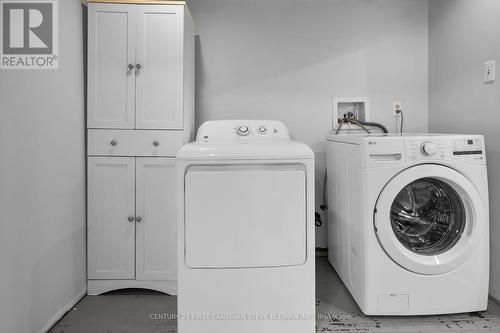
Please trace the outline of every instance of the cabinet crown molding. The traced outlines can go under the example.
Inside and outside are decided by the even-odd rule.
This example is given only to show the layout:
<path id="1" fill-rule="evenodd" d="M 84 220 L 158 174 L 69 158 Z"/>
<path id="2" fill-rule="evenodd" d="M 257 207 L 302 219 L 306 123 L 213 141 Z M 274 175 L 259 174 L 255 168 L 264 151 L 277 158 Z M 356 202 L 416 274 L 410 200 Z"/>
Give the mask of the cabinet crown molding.
<path id="1" fill-rule="evenodd" d="M 119 4 L 132 4 L 155 5 L 186 5 L 188 1 L 178 0 L 82 0 L 82 3 L 86 5 L 90 3 L 98 3 Z"/>

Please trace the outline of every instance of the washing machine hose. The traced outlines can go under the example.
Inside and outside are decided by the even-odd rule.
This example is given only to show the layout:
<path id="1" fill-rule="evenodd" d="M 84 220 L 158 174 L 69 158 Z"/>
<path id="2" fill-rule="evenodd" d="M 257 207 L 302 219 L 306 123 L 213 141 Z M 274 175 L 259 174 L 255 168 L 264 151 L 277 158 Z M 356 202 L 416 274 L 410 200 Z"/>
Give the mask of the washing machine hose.
<path id="1" fill-rule="evenodd" d="M 358 123 L 365 126 L 376 127 L 382 130 L 384 134 L 385 133 L 389 133 L 388 132 L 387 128 L 383 125 L 379 123 L 371 122 L 365 122 L 360 120 L 356 120 Z"/>

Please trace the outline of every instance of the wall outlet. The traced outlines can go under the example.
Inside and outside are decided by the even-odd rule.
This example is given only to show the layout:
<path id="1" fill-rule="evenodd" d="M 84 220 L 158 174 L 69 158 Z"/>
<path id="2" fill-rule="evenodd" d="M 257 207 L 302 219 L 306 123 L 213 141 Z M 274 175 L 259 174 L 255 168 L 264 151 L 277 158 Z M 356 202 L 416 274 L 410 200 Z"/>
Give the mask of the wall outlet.
<path id="1" fill-rule="evenodd" d="M 484 82 L 487 83 L 491 83 L 495 81 L 496 63 L 494 59 L 493 61 L 489 61 L 485 63 L 484 64 Z"/>
<path id="2" fill-rule="evenodd" d="M 393 104 L 393 111 L 395 115 L 398 115 L 398 111 L 401 111 L 402 109 L 402 103 L 399 101 L 394 101 Z"/>

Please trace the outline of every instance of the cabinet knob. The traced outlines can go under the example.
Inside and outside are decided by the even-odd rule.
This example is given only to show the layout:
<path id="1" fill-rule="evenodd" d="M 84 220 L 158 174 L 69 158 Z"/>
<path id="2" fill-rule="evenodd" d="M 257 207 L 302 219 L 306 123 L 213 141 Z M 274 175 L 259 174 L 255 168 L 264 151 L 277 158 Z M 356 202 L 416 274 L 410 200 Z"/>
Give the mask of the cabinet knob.
<path id="1" fill-rule="evenodd" d="M 133 222 L 134 221 L 134 217 L 133 216 L 129 216 L 128 219 L 129 222 Z"/>
<path id="2" fill-rule="evenodd" d="M 135 68 L 136 66 L 136 70 L 140 70 L 142 68 L 141 64 L 136 64 Z"/>
<path id="3" fill-rule="evenodd" d="M 157 141 L 153 141 L 153 145 L 154 147 L 158 147 L 159 146 L 159 142 Z"/>
<path id="4" fill-rule="evenodd" d="M 130 70 L 130 71 L 134 69 L 134 65 L 133 64 L 129 64 L 128 66 L 128 70 Z"/>
<path id="5" fill-rule="evenodd" d="M 142 222 L 142 218 L 139 216 L 138 215 L 135 219 L 136 222 L 138 223 Z"/>
<path id="6" fill-rule="evenodd" d="M 117 141 L 115 140 L 113 140 L 109 143 L 113 146 L 116 146 L 117 145 Z"/>

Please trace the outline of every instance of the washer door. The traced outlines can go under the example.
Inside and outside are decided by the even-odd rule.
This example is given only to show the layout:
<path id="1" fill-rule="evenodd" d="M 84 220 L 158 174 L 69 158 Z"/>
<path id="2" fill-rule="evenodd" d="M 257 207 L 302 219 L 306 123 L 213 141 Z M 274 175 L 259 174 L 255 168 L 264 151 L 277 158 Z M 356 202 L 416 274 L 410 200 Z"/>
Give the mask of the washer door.
<path id="1" fill-rule="evenodd" d="M 473 184 L 464 176 L 453 169 L 441 165 L 427 164 L 409 168 L 396 175 L 383 189 L 377 201 L 374 217 L 375 231 L 379 241 L 384 250 L 391 259 L 404 268 L 416 273 L 431 275 L 445 273 L 458 267 L 466 261 L 477 247 L 483 229 L 484 217 L 479 193 Z"/>

